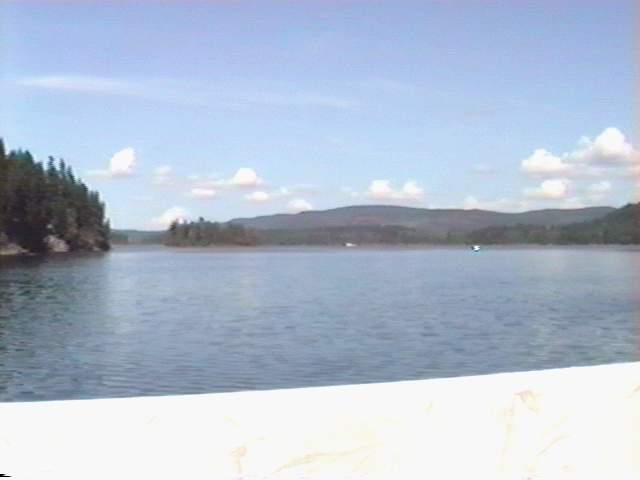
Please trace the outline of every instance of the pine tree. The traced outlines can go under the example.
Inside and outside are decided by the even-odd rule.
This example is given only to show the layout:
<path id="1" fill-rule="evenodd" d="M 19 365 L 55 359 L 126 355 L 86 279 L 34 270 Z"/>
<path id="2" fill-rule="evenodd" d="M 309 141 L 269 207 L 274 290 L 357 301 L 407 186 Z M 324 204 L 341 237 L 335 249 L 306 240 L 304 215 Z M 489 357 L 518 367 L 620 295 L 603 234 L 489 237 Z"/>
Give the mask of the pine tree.
<path id="1" fill-rule="evenodd" d="M 57 164 L 53 157 L 48 158 L 46 167 L 41 163 L 35 161 L 29 151 L 16 150 L 5 154 L 4 144 L 0 138 L 0 241 L 10 240 L 33 252 L 45 251 L 47 247 L 45 240 L 48 234 L 54 235 L 67 242 L 72 249 L 98 249 L 105 250 L 109 248 L 110 225 L 105 218 L 105 208 L 97 192 L 90 191 L 86 185 L 75 176 L 71 167 L 61 159 Z"/>

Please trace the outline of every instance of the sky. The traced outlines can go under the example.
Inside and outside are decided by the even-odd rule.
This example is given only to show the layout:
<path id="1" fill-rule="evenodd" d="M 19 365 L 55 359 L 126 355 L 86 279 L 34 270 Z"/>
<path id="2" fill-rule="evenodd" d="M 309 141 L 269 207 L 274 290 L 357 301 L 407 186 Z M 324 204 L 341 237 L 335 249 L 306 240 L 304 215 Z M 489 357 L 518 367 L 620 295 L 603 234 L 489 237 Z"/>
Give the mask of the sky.
<path id="1" fill-rule="evenodd" d="M 0 134 L 8 147 L 28 149 L 41 161 L 50 155 L 64 159 L 91 188 L 99 190 L 114 228 L 159 229 L 178 217 L 225 221 L 232 218 L 364 204 L 388 204 L 432 208 L 478 208 L 511 212 L 542 208 L 572 208 L 596 205 L 620 206 L 636 199 L 640 167 L 635 112 L 636 13 L 633 0 L 444 1 L 367 0 L 223 1 L 60 1 L 4 0 L 0 6 L 0 89 Z"/>

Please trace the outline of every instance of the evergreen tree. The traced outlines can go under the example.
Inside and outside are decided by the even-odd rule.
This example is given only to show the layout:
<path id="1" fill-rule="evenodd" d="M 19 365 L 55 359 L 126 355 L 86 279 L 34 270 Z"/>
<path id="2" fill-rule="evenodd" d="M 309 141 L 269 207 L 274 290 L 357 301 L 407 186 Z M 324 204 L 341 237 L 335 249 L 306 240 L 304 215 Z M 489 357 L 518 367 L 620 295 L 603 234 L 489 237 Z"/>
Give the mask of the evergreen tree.
<path id="1" fill-rule="evenodd" d="M 36 162 L 28 151 L 17 150 L 7 153 L 0 138 L 0 240 L 14 242 L 26 249 L 35 252 L 45 251 L 47 247 L 46 239 L 48 235 L 54 235 L 67 242 L 72 249 L 105 250 L 109 248 L 109 223 L 104 219 L 105 209 L 97 192 L 93 192 L 80 180 L 76 178 L 71 167 L 61 160 L 57 163 L 53 157 L 48 158 L 46 168 L 41 162 Z"/>
<path id="2" fill-rule="evenodd" d="M 238 245 L 247 246 L 257 244 L 257 238 L 254 232 L 245 228 L 241 225 L 229 224 L 222 224 L 215 222 L 208 222 L 204 218 L 200 217 L 197 222 L 191 222 L 179 223 L 175 221 L 170 224 L 166 238 L 166 244 L 170 246 L 200 246 L 223 245 Z"/>

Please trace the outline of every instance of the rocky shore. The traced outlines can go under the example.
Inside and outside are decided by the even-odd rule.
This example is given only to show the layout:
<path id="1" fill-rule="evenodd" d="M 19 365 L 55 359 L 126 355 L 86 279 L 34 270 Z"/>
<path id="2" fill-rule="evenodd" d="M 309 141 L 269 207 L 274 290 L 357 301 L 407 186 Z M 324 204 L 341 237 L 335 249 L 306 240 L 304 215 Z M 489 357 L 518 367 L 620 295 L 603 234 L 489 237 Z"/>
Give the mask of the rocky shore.
<path id="1" fill-rule="evenodd" d="M 85 236 L 81 238 L 76 248 L 73 248 L 66 240 L 54 235 L 49 235 L 43 239 L 46 247 L 46 253 L 67 253 L 77 251 L 99 252 L 108 250 L 109 246 L 95 236 Z M 0 256 L 10 256 L 31 255 L 36 253 L 24 248 L 18 244 L 9 240 L 5 234 L 0 233 Z"/>
<path id="2" fill-rule="evenodd" d="M 29 253 L 29 252 L 18 245 L 14 243 L 8 243 L 6 244 L 0 245 L 0 256 L 8 256 L 21 255 Z"/>

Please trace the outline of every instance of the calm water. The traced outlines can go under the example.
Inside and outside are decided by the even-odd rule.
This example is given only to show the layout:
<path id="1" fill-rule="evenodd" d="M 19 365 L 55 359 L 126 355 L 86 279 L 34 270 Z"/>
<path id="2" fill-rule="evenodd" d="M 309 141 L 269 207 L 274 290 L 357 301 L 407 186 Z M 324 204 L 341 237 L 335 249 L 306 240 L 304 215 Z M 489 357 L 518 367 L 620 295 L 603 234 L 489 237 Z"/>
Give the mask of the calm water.
<path id="1" fill-rule="evenodd" d="M 127 248 L 105 254 L 0 260 L 0 397 L 1 401 L 106 397 L 211 392 L 402 380 L 639 360 L 640 250 L 592 248 L 486 249 L 477 254 L 464 249 L 385 250 L 361 249 L 277 249 L 228 251 L 170 250 L 159 248 Z"/>

